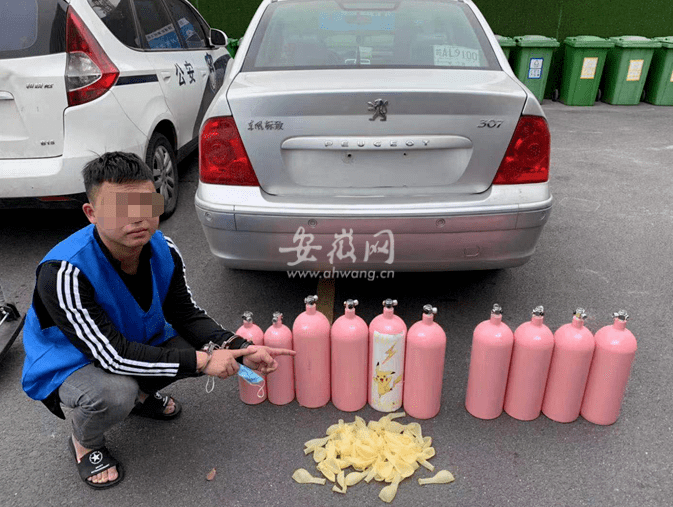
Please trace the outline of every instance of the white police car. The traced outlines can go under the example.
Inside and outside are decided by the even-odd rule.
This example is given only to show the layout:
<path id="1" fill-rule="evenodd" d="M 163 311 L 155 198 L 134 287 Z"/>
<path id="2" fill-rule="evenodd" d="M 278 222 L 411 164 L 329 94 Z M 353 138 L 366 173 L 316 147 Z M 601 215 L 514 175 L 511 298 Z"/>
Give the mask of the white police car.
<path id="1" fill-rule="evenodd" d="M 165 196 L 165 218 L 175 210 L 178 196 L 177 162 L 197 146 L 198 133 L 205 112 L 222 83 L 226 64 L 230 57 L 226 49 L 227 39 L 223 32 L 211 28 L 187 0 L 13 0 L 3 3 L 0 19 L 0 184 L 0 207 L 80 207 L 84 189 L 80 171 L 86 162 L 107 151 L 119 150 L 137 153 L 153 169 L 157 190 Z"/>

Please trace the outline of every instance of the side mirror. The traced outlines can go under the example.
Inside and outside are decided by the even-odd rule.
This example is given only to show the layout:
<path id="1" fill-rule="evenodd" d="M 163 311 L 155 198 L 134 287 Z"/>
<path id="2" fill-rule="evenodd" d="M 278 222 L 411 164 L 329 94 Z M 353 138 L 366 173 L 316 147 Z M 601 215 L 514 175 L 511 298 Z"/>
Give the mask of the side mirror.
<path id="1" fill-rule="evenodd" d="M 210 33 L 210 39 L 211 45 L 218 46 L 227 46 L 229 40 L 227 36 L 222 30 L 216 29 L 211 28 Z"/>

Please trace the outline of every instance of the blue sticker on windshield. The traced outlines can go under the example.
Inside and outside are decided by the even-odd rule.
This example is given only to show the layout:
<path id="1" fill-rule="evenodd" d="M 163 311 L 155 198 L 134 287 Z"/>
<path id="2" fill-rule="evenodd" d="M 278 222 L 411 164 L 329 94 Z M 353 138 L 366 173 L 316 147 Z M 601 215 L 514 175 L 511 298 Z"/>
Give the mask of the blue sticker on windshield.
<path id="1" fill-rule="evenodd" d="M 320 14 L 320 29 L 334 31 L 351 31 L 364 30 L 368 31 L 387 30 L 394 30 L 395 26 L 395 13 L 391 12 L 365 11 L 359 11 L 355 12 L 334 12 L 328 13 L 324 12 Z"/>

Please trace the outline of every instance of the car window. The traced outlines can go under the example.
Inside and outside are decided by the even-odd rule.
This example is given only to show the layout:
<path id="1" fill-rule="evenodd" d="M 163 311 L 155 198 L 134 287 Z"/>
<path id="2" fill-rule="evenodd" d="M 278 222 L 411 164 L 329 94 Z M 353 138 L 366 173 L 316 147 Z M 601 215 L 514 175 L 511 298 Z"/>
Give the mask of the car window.
<path id="1" fill-rule="evenodd" d="M 177 23 L 182 36 L 185 41 L 188 48 L 204 48 L 207 46 L 205 34 L 201 25 L 192 11 L 182 2 L 178 0 L 166 0 L 169 9 Z"/>
<path id="2" fill-rule="evenodd" d="M 251 47 L 242 70 L 296 69 L 375 66 L 380 67 L 418 67 L 500 69 L 493 51 L 481 27 L 469 7 L 461 3 L 432 0 L 404 0 L 369 2 L 339 2 L 332 0 L 296 1 L 269 4 L 251 43 Z"/>
<path id="3" fill-rule="evenodd" d="M 0 0 L 0 59 L 39 56 L 61 52 L 65 51 L 66 4 L 61 0 Z"/>
<path id="4" fill-rule="evenodd" d="M 88 0 L 89 4 L 111 32 L 125 45 L 134 48 L 142 48 L 137 32 L 130 6 L 130 0 Z"/>
<path id="5" fill-rule="evenodd" d="M 154 50 L 165 49 L 183 49 L 174 25 L 160 0 L 133 0 L 135 5 L 137 16 L 146 41 L 149 48 Z"/>
<path id="6" fill-rule="evenodd" d="M 36 0 L 21 1 L 11 0 L 3 0 L 0 2 L 2 15 L 0 17 L 0 50 L 4 51 L 8 51 L 24 49 L 31 47 L 37 40 L 38 18 L 38 8 Z"/>

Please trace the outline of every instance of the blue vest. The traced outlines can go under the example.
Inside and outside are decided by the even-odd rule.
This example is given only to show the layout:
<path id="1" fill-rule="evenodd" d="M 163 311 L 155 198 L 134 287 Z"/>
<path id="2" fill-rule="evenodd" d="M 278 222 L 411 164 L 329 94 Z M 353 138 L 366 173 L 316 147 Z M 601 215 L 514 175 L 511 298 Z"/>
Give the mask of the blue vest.
<path id="1" fill-rule="evenodd" d="M 94 236 L 94 225 L 89 225 L 67 238 L 52 249 L 40 263 L 56 260 L 65 260 L 78 267 L 91 283 L 95 291 L 95 300 L 103 309 L 111 321 L 127 340 L 152 345 L 158 345 L 178 334 L 166 321 L 162 309 L 174 270 L 174 264 L 169 247 L 160 231 L 156 231 L 150 241 L 152 253 L 150 259 L 153 287 L 152 304 L 147 312 L 143 311 L 101 249 Z M 22 378 L 23 389 L 32 399 L 43 400 L 59 387 L 70 374 L 91 362 L 84 356 L 55 325 L 42 330 L 32 304 L 27 313 L 23 333 L 23 342 L 26 354 Z"/>

